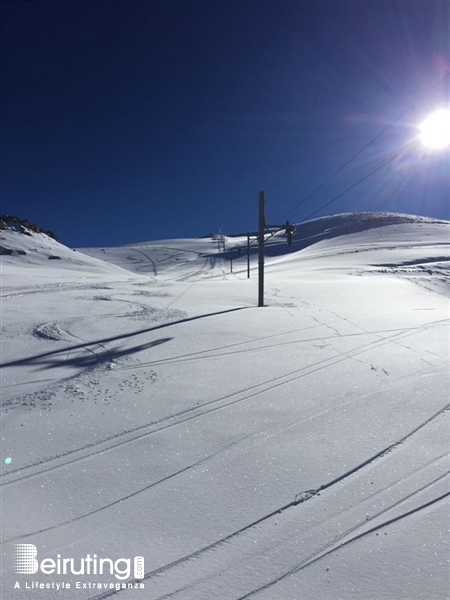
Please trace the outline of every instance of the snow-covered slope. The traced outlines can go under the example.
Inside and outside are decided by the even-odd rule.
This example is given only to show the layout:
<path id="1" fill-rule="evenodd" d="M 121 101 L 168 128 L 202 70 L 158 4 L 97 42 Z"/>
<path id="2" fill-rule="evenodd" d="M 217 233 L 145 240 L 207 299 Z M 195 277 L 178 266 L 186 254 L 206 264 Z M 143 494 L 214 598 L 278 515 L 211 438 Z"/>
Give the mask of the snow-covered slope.
<path id="1" fill-rule="evenodd" d="M 363 213 L 322 218 L 297 226 L 291 248 L 281 233 L 267 241 L 265 308 L 257 308 L 256 247 L 252 243 L 251 278 L 247 279 L 246 238 L 227 237 L 225 253 L 214 239 L 170 240 L 74 252 L 39 234 L 25 242 L 12 232 L 1 244 L 28 252 L 2 258 L 2 444 L 3 470 L 2 481 L 3 597 L 29 599 L 31 581 L 72 583 L 71 589 L 45 589 L 45 598 L 201 599 L 404 600 L 448 598 L 448 549 L 447 538 L 449 478 L 449 299 L 450 223 L 405 215 Z M 114 559 L 145 557 L 144 580 L 124 579 L 143 585 L 143 589 L 116 589 L 117 574 L 15 574 L 10 550 L 22 542 L 36 545 L 39 558 L 74 557 L 76 570 L 87 554 Z M 62 256 L 49 261 L 46 253 Z"/>
<path id="2" fill-rule="evenodd" d="M 11 228 L 0 231 L 0 254 L 2 258 L 2 264 L 5 268 L 5 274 L 9 274 L 11 269 L 15 273 L 29 268 L 38 269 L 51 274 L 53 268 L 64 271 L 72 270 L 78 272 L 98 274 L 110 273 L 118 273 L 118 269 L 97 259 L 89 257 L 82 253 L 67 247 L 43 233 L 38 233 L 28 230 L 26 234 L 18 232 Z M 29 269 L 25 273 L 30 274 Z"/>
<path id="3" fill-rule="evenodd" d="M 211 238 L 204 238 L 196 239 L 161 240 L 112 248 L 99 248 L 81 249 L 81 252 L 93 257 L 104 260 L 138 274 L 165 276 L 177 280 L 184 277 L 190 277 L 195 274 L 208 272 L 215 268 L 215 260 L 227 257 L 221 254 L 217 241 Z"/>

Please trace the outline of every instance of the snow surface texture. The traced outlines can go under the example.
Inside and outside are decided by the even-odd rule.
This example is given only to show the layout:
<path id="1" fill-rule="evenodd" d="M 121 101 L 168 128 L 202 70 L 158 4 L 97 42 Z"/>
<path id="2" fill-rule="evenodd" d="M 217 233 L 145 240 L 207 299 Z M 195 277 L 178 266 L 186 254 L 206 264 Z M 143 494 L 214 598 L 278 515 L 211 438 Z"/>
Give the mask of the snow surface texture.
<path id="1" fill-rule="evenodd" d="M 450 223 L 406 215 L 365 213 L 327 217 L 297 226 L 291 247 L 282 233 L 267 240 L 265 308 L 257 308 L 257 251 L 253 241 L 250 280 L 246 273 L 245 238 L 226 238 L 225 253 L 216 239 L 167 240 L 120 247 L 72 251 L 42 234 L 23 235 L 10 230 L 0 231 L 2 254 L 2 480 L 3 598 L 131 599 L 222 600 L 446 600 L 449 596 L 448 500 L 449 490 L 449 307 Z M 16 544 L 35 544 L 39 559 L 73 558 L 78 571 L 81 557 L 145 558 L 144 575 L 141 589 L 110 590 L 109 584 L 122 583 L 115 575 L 16 574 L 11 556 Z M 72 582 L 72 589 L 26 590 L 33 583 Z M 76 582 L 92 586 L 76 590 Z"/>

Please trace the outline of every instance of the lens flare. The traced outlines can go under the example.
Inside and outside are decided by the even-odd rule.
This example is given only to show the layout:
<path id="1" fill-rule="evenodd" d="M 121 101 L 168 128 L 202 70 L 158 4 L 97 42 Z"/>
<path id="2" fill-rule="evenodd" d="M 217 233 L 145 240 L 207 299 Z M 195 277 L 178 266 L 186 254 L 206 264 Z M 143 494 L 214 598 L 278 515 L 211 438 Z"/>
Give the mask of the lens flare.
<path id="1" fill-rule="evenodd" d="M 432 150 L 438 150 L 450 146 L 450 110 L 440 109 L 433 113 L 423 121 L 419 128 L 421 140 L 424 146 Z"/>

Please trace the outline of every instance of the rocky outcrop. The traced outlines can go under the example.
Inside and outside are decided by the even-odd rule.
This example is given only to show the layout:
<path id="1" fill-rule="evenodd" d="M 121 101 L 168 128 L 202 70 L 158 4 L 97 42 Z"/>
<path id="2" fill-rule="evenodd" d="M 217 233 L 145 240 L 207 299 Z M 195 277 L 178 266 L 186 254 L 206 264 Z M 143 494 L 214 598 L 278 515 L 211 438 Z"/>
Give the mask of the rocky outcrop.
<path id="1" fill-rule="evenodd" d="M 51 231 L 42 229 L 38 224 L 30 222 L 30 221 L 13 216 L 9 215 L 0 215 L 0 230 L 8 229 L 12 229 L 26 235 L 31 235 L 31 232 L 39 233 L 43 233 L 56 241 L 60 241 L 56 235 Z"/>

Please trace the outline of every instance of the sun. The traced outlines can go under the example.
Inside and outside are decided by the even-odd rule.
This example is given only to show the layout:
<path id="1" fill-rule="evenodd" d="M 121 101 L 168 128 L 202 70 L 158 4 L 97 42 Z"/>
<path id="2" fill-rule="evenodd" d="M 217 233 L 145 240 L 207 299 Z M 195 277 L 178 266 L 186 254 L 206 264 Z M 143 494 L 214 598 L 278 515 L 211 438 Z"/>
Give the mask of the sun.
<path id="1" fill-rule="evenodd" d="M 431 150 L 438 150 L 450 146 L 450 110 L 440 109 L 434 112 L 425 119 L 419 127 L 420 133 L 420 138 L 424 146 Z"/>

